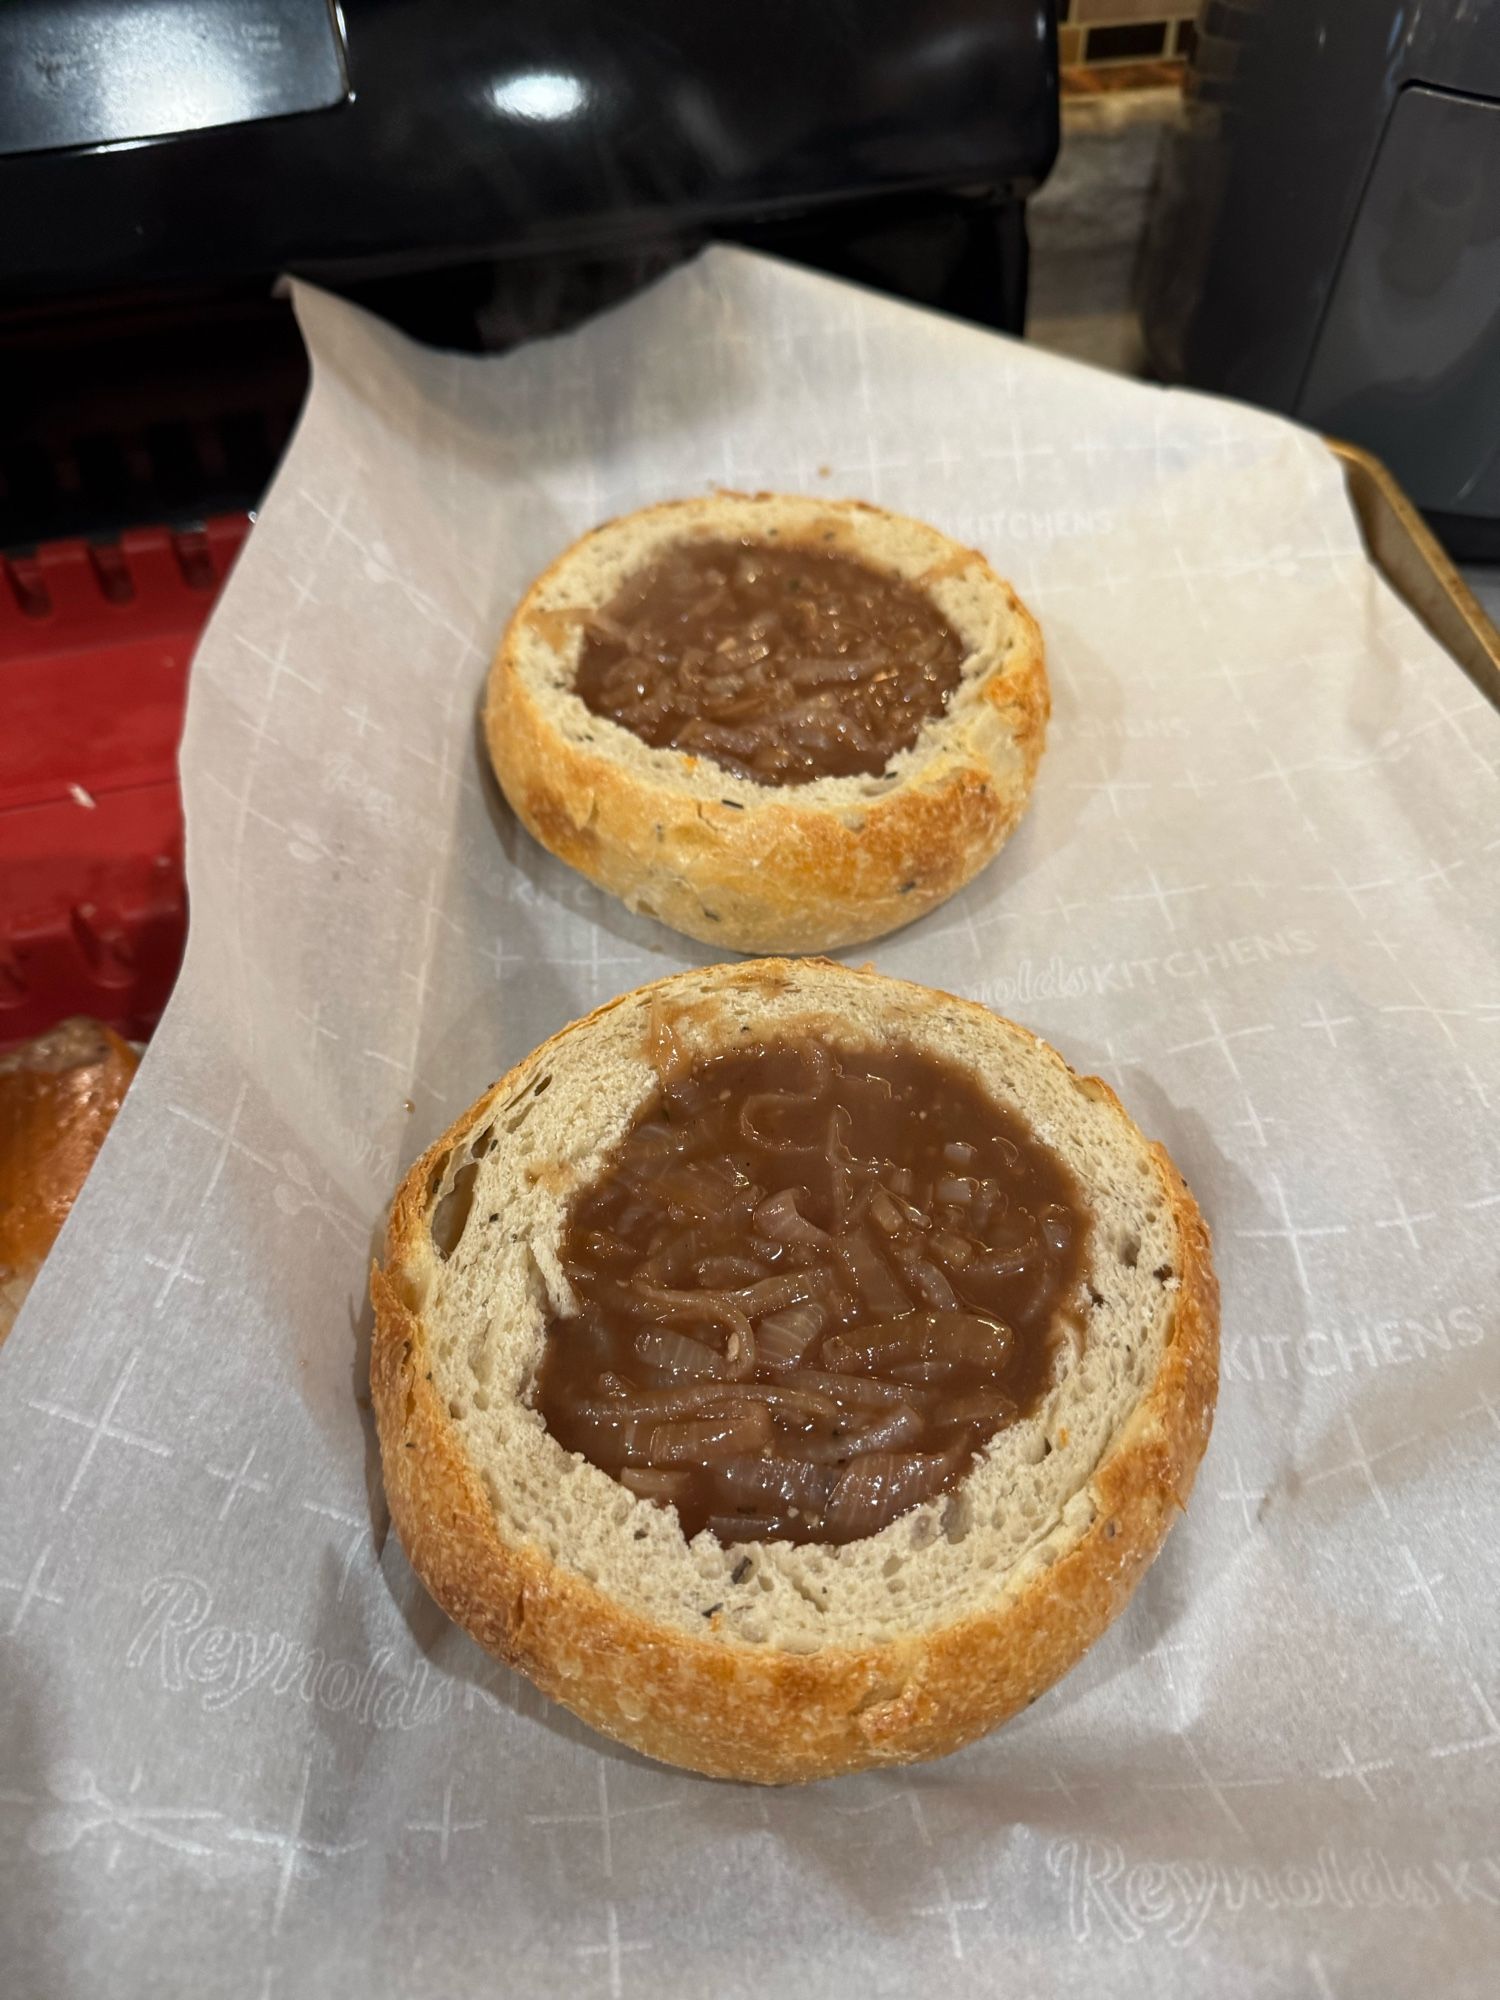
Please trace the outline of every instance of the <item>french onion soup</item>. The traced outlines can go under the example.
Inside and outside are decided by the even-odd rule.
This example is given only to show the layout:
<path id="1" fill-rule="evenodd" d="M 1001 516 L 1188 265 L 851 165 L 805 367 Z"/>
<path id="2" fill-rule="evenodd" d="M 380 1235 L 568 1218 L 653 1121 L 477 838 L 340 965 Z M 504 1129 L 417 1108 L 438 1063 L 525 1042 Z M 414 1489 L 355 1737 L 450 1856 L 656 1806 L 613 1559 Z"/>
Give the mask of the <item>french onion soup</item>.
<path id="1" fill-rule="evenodd" d="M 1035 1408 L 1051 1380 L 1059 1330 L 1075 1315 L 1089 1216 L 1073 1174 L 1027 1126 L 956 1066 L 897 1041 L 855 1050 L 811 1038 L 763 1043 L 702 1060 L 658 1059 L 659 1082 L 600 1176 L 571 1206 L 559 1255 L 577 1310 L 548 1320 L 533 1401 L 553 1436 L 639 1495 L 675 1509 L 687 1538 L 707 1529 L 723 1544 L 753 1539 L 836 1544 L 862 1539 L 957 1483 L 995 1433 Z"/>
<path id="2" fill-rule="evenodd" d="M 653 747 L 696 753 L 766 787 L 796 785 L 827 777 L 880 774 L 945 707 L 958 682 L 967 649 L 930 597 L 912 583 L 832 548 L 707 539 L 674 544 L 630 575 L 586 627 L 574 687 L 590 711 L 620 724 Z"/>

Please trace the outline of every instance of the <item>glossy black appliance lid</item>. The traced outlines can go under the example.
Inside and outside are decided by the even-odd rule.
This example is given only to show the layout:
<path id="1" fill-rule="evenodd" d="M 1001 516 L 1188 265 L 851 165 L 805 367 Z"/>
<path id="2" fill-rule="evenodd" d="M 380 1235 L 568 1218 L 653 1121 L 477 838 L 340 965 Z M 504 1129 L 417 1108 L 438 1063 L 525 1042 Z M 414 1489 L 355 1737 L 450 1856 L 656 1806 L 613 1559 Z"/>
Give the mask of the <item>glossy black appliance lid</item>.
<path id="1" fill-rule="evenodd" d="M 684 7 L 676 0 L 553 0 L 549 6 L 471 5 L 465 0 L 347 0 L 335 18 L 316 0 L 185 0 L 182 8 L 140 10 L 117 0 L 11 0 L 0 74 L 0 300 L 292 269 L 315 275 L 373 273 L 465 257 L 617 251 L 635 241 L 903 190 L 1026 192 L 1048 171 L 1057 143 L 1054 31 L 1043 0 L 755 0 L 755 5 Z M 174 17 L 151 58 L 110 76 L 78 55 L 83 16 L 123 34 L 145 14 Z M 41 71 L 51 49 L 69 108 L 47 121 Z"/>
<path id="2" fill-rule="evenodd" d="M 0 9 L 0 155 L 109 145 L 327 108 L 348 96 L 339 23 L 327 0 L 178 0 L 170 7 L 141 5 L 138 0 L 12 0 Z"/>

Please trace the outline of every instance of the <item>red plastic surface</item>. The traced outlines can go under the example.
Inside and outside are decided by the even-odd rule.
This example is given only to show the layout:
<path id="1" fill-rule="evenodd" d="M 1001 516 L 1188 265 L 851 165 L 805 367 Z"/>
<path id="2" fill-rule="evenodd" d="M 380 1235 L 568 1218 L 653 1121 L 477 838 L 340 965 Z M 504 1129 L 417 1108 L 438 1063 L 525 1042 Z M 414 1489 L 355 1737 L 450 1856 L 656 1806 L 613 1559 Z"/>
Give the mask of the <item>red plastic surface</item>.
<path id="1" fill-rule="evenodd" d="M 40 1033 L 71 1013 L 91 1014 L 136 1040 L 148 1035 L 166 1003 L 180 963 L 186 928 L 181 807 L 176 764 L 191 657 L 214 600 L 249 529 L 246 517 L 216 518 L 199 532 L 133 531 L 110 549 L 70 541 L 45 546 L 32 558 L 0 563 L 0 1046 Z"/>

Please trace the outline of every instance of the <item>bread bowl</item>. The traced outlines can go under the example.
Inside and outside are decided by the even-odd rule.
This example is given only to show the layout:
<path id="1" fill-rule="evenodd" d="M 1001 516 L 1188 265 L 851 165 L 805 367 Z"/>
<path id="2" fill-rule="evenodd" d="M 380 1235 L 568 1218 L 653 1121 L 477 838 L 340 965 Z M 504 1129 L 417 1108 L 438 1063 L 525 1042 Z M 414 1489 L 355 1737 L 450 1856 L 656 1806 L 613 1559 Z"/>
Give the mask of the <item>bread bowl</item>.
<path id="1" fill-rule="evenodd" d="M 1165 1152 L 1144 1140 L 1103 1082 L 1077 1076 L 1035 1036 L 967 1001 L 821 960 L 781 960 L 685 972 L 621 997 L 556 1035 L 491 1088 L 411 1169 L 392 1204 L 384 1266 L 373 1271 L 372 1390 L 391 1516 L 414 1568 L 438 1603 L 479 1641 L 597 1729 L 655 1758 L 711 1775 L 772 1784 L 939 1756 L 984 1733 L 1033 1700 L 1075 1662 L 1120 1611 L 1186 1499 L 1210 1429 L 1217 1380 L 1217 1292 L 1205 1222 Z M 546 1343 L 579 1307 L 562 1262 L 568 1229 L 663 1101 L 664 1047 L 672 1076 L 707 1077 L 719 1057 L 791 1042 L 834 1050 L 846 1068 L 894 1049 L 949 1066 L 1073 1175 L 1087 1221 L 1076 1278 L 1076 1329 L 1048 1326 L 1048 1366 L 1034 1409 L 999 1429 L 961 1474 L 869 1535 L 839 1544 L 684 1533 L 676 1512 L 560 1444 L 534 1406 Z"/>
<path id="2" fill-rule="evenodd" d="M 1049 702 L 1040 629 L 982 556 L 924 524 L 854 501 L 720 493 L 656 506 L 613 520 L 574 543 L 530 587 L 506 629 L 488 679 L 484 728 L 497 779 L 524 826 L 547 848 L 628 905 L 706 943 L 747 952 L 821 952 L 882 935 L 943 902 L 992 859 L 1025 810 L 1043 745 Z M 694 599 L 694 567 L 732 559 L 762 562 L 739 598 L 713 585 Z M 676 702 L 638 698 L 626 675 L 600 687 L 626 653 L 675 691 Z M 751 611 L 769 605 L 760 625 L 770 658 L 744 640 Z M 683 595 L 669 591 L 672 564 L 687 565 Z M 702 647 L 685 655 L 685 633 Z"/>

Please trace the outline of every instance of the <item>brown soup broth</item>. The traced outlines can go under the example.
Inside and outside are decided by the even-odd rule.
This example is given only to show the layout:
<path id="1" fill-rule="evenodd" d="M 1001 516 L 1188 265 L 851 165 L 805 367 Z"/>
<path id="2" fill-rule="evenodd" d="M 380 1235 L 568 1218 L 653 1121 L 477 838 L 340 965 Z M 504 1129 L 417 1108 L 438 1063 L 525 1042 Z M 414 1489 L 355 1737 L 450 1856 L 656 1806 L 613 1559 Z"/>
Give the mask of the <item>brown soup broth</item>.
<path id="1" fill-rule="evenodd" d="M 699 540 L 672 545 L 629 577 L 586 627 L 574 688 L 587 707 L 653 745 L 701 755 L 737 774 L 768 786 L 794 785 L 829 776 L 877 775 L 914 742 L 923 725 L 942 713 L 960 678 L 966 648 L 928 595 L 911 583 L 835 550 L 742 541 Z"/>
<path id="2" fill-rule="evenodd" d="M 1030 1129 L 956 1066 L 905 1045 L 852 1052 L 811 1040 L 750 1047 L 672 1070 L 638 1115 L 600 1180 L 573 1204 L 560 1253 L 579 1310 L 548 1321 L 534 1401 L 552 1435 L 639 1494 L 675 1508 L 687 1537 L 708 1528 L 724 1543 L 755 1538 L 836 1544 L 861 1538 L 957 1483 L 995 1432 L 1034 1410 L 1052 1378 L 1058 1330 L 1077 1302 L 1089 1221 L 1074 1175 Z"/>

